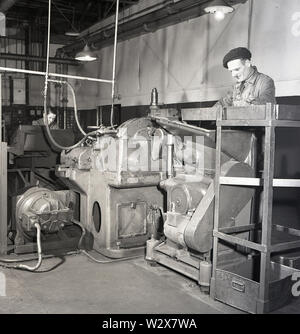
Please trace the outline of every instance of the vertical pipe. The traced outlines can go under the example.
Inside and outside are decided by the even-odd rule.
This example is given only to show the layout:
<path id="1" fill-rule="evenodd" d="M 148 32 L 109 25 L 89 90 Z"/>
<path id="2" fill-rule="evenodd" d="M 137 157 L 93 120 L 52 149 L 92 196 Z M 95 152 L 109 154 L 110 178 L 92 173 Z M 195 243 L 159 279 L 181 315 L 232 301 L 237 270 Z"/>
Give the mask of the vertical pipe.
<path id="1" fill-rule="evenodd" d="M 99 105 L 96 109 L 96 126 L 99 127 L 100 123 L 100 107 Z"/>
<path id="2" fill-rule="evenodd" d="M 62 97 L 63 115 L 63 129 L 66 129 L 68 126 L 70 122 L 67 122 L 67 118 L 68 96 L 68 86 L 66 85 L 62 85 Z M 68 66 L 65 64 L 62 65 L 62 70 L 63 74 L 67 74 L 68 70 Z"/>
<path id="3" fill-rule="evenodd" d="M 0 130 L 0 254 L 7 254 L 7 144 L 4 142 L 2 142 L 2 76 L 0 73 L 0 119 L 1 123 Z"/>
<path id="4" fill-rule="evenodd" d="M 222 138 L 222 122 L 223 108 L 219 107 L 217 110 L 216 125 L 217 126 L 216 133 L 216 152 L 215 171 L 214 186 L 215 198 L 214 203 L 213 240 L 213 255 L 212 272 L 210 292 L 210 297 L 215 299 L 216 287 L 216 271 L 217 267 L 219 239 L 214 233 L 219 231 L 220 199 L 220 187 L 221 165 L 221 160 Z"/>
<path id="5" fill-rule="evenodd" d="M 57 124 L 59 128 L 60 126 L 60 103 L 61 87 L 57 82 L 55 85 L 55 104 L 57 115 Z M 55 68 L 57 73 L 61 73 L 61 66 L 60 64 L 56 64 Z"/>
<path id="6" fill-rule="evenodd" d="M 99 126 L 103 125 L 103 106 L 100 106 L 99 109 Z"/>
<path id="7" fill-rule="evenodd" d="M 47 0 L 49 1 L 48 6 L 48 22 L 47 39 L 47 43 L 46 60 L 45 79 L 44 94 L 44 98 L 45 98 L 44 102 L 44 106 L 46 107 L 45 104 L 47 95 L 48 87 L 49 65 L 49 61 L 50 47 L 50 31 L 51 13 L 51 0 Z M 44 110 L 44 121 L 47 125 L 48 124 L 46 112 L 46 108 L 45 107 Z"/>
<path id="8" fill-rule="evenodd" d="M 25 55 L 29 56 L 31 53 L 30 54 L 31 36 L 31 26 L 27 26 L 25 30 Z M 28 75 L 25 75 L 25 90 L 26 94 L 25 99 L 27 105 L 29 105 L 29 84 L 30 84 Z M 25 69 L 28 70 L 30 69 L 30 62 L 26 60 L 25 61 Z"/>
<path id="9" fill-rule="evenodd" d="M 173 177 L 173 159 L 174 151 L 173 136 L 169 134 L 167 136 L 167 178 L 169 178 Z"/>
<path id="10" fill-rule="evenodd" d="M 111 115 L 111 120 L 110 120 L 112 128 L 114 126 L 113 124 L 114 108 L 115 90 L 115 79 L 116 65 L 117 47 L 117 42 L 118 26 L 119 8 L 119 0 L 117 0 L 116 7 L 115 27 L 114 44 L 113 63 L 112 84 L 112 95 L 111 93 L 112 98 Z"/>
<path id="11" fill-rule="evenodd" d="M 1 123 L 0 132 L 0 143 L 2 143 L 2 74 L 0 74 L 0 119 Z"/>
<path id="12" fill-rule="evenodd" d="M 248 25 L 248 35 L 247 48 L 250 49 L 251 49 L 251 39 L 252 25 L 253 21 L 252 23 L 253 13 L 253 0 L 250 0 L 249 3 L 249 8 Z"/>

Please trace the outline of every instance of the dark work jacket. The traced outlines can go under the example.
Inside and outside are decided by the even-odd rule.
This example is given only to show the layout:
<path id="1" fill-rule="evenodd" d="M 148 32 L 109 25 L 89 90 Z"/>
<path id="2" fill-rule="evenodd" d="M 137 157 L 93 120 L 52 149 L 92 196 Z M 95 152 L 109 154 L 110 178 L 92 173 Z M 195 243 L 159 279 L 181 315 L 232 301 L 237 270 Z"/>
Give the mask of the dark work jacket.
<path id="1" fill-rule="evenodd" d="M 244 82 L 238 83 L 234 86 L 232 92 L 230 92 L 224 97 L 217 102 L 217 104 L 221 104 L 223 106 L 238 106 L 257 105 L 269 103 L 276 104 L 275 93 L 275 87 L 273 79 L 266 75 L 258 72 L 256 67 L 253 65 L 253 71 L 250 75 Z"/>

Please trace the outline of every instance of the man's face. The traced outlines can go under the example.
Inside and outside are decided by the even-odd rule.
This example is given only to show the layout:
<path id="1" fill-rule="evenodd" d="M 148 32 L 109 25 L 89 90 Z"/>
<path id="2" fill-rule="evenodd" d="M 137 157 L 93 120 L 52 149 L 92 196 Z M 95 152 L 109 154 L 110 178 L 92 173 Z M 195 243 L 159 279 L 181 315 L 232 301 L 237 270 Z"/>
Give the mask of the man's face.
<path id="1" fill-rule="evenodd" d="M 249 60 L 236 59 L 231 61 L 230 61 L 227 63 L 228 69 L 231 73 L 233 78 L 238 82 L 241 82 L 245 80 L 248 76 L 250 72 L 251 68 L 251 64 Z"/>
<path id="2" fill-rule="evenodd" d="M 48 119 L 48 124 L 50 125 L 55 121 L 56 117 L 56 115 L 52 113 L 50 113 L 47 115 Z"/>

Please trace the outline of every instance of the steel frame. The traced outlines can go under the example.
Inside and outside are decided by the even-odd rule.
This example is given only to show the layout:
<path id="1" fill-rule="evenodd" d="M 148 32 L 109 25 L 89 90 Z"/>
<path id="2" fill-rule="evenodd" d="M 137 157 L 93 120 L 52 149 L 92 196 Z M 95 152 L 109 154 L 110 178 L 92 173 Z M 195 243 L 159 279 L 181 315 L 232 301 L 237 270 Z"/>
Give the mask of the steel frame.
<path id="1" fill-rule="evenodd" d="M 222 109 L 218 109 L 216 123 L 217 127 L 216 136 L 216 159 L 215 194 L 214 222 L 213 235 L 213 263 L 210 296 L 215 299 L 216 291 L 216 276 L 219 240 L 223 240 L 233 244 L 243 246 L 258 251 L 261 255 L 259 288 L 256 303 L 256 313 L 264 313 L 269 311 L 269 299 L 271 275 L 271 253 L 276 252 L 295 249 L 300 247 L 300 240 L 287 242 L 271 245 L 272 226 L 273 191 L 273 187 L 299 187 L 300 183 L 300 179 L 274 179 L 275 134 L 275 127 L 300 127 L 300 123 L 296 114 L 294 122 L 288 112 L 289 119 L 278 119 L 280 115 L 284 115 L 284 113 L 279 113 L 280 106 L 268 103 L 265 107 L 265 119 L 258 120 L 251 118 L 251 110 L 242 110 L 243 113 L 250 113 L 248 120 L 236 119 L 223 119 L 224 113 Z M 228 126 L 233 127 L 237 126 L 247 127 L 252 126 L 265 128 L 264 155 L 264 163 L 263 178 L 251 178 L 225 177 L 221 176 L 221 153 L 222 131 L 222 126 Z M 243 226 L 243 231 L 251 230 L 261 227 L 262 233 L 261 240 L 261 244 L 230 235 L 228 234 L 238 232 L 236 228 L 219 229 L 219 219 L 220 189 L 221 185 L 263 186 L 263 194 L 262 203 L 263 209 L 262 224 Z M 292 235 L 300 236 L 300 230 L 284 228 L 275 224 L 275 228 Z M 289 108 L 286 106 L 282 106 L 282 109 Z"/>
<path id="2" fill-rule="evenodd" d="M 7 254 L 7 143 L 2 142 L 2 88 L 2 76 L 0 73 L 0 119 L 1 123 L 0 130 L 0 254 Z"/>

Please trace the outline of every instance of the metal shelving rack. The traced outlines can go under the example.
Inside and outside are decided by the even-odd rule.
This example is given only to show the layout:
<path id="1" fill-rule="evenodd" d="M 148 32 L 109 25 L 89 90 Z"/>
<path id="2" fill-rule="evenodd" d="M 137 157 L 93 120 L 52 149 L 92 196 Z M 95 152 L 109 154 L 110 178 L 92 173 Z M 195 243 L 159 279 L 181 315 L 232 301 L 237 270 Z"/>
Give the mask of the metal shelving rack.
<path id="1" fill-rule="evenodd" d="M 283 266 L 276 268 L 281 265 L 271 261 L 271 253 L 300 248 L 300 231 L 272 224 L 273 187 L 300 187 L 300 179 L 280 179 L 274 178 L 275 134 L 275 127 L 300 127 L 300 110 L 293 106 L 286 106 L 267 104 L 262 106 L 255 106 L 239 108 L 233 107 L 218 110 L 216 116 L 216 159 L 215 192 L 214 224 L 213 233 L 213 263 L 210 296 L 214 298 L 251 313 L 264 313 L 279 307 L 281 297 L 276 297 L 276 290 L 280 291 L 280 285 L 273 287 L 283 281 L 286 290 L 290 289 L 289 284 L 294 269 Z M 264 152 L 264 165 L 262 178 L 227 177 L 221 176 L 221 163 L 220 165 L 222 134 L 222 127 L 265 127 Z M 252 224 L 243 226 L 219 229 L 220 186 L 263 186 L 262 208 L 261 243 L 240 238 L 230 234 L 246 231 L 254 231 L 259 225 Z M 220 240 L 236 245 L 243 246 L 260 253 L 260 272 L 259 279 L 255 281 L 246 277 L 218 268 L 218 245 Z M 283 242 L 275 244 L 271 244 L 272 228 L 283 230 L 289 234 L 299 237 L 299 240 Z M 272 283 L 272 277 L 274 269 L 281 273 L 285 272 L 285 276 Z M 277 301 L 273 302 L 274 297 Z"/>
<path id="2" fill-rule="evenodd" d="M 7 143 L 2 140 L 2 127 L 0 127 L 0 254 L 6 254 L 7 250 Z M 0 73 L 0 120 L 2 120 L 2 102 L 1 104 L 2 98 L 2 76 Z"/>

